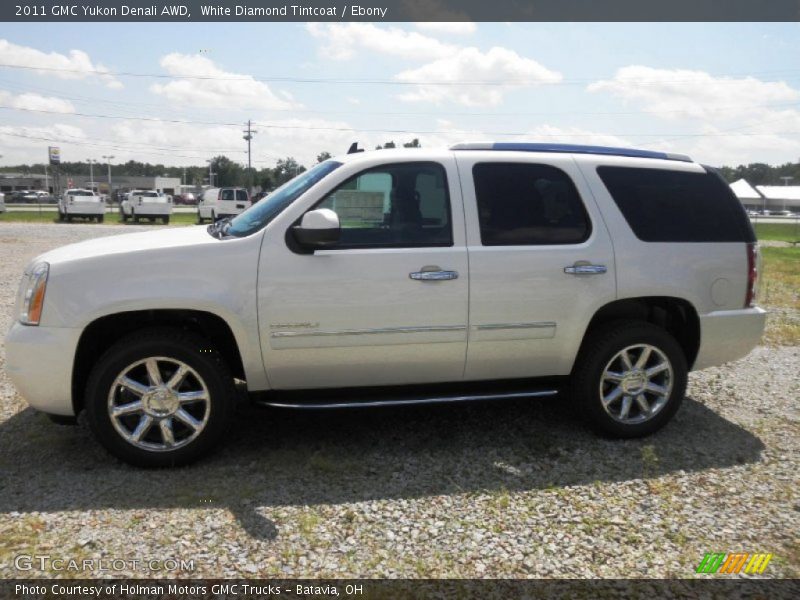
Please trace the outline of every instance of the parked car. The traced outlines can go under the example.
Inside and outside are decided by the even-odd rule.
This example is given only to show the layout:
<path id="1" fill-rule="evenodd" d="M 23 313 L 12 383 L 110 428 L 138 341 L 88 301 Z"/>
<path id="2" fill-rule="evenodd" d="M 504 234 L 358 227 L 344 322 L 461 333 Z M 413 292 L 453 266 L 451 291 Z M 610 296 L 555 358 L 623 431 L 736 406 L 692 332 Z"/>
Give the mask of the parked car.
<path id="1" fill-rule="evenodd" d="M 6 212 L 5 198 L 5 194 L 1 192 L 0 193 L 0 213 L 2 213 Z"/>
<path id="2" fill-rule="evenodd" d="M 31 202 L 40 203 L 49 201 L 50 197 L 51 197 L 49 192 L 41 190 L 33 190 L 26 193 L 22 198 L 27 202 Z"/>
<path id="3" fill-rule="evenodd" d="M 130 219 L 137 223 L 143 218 L 147 219 L 151 222 L 155 222 L 156 219 L 161 219 L 164 224 L 169 223 L 173 205 L 171 197 L 162 193 L 157 191 L 141 190 L 134 190 L 126 194 L 120 205 L 120 212 L 122 221 L 126 222 Z"/>
<path id="4" fill-rule="evenodd" d="M 79 189 L 67 189 L 60 198 L 58 205 L 59 220 L 64 221 L 71 222 L 73 218 L 77 217 L 89 219 L 94 219 L 101 224 L 104 220 L 104 216 L 106 207 L 102 197 L 97 194 L 93 191 L 88 189 Z"/>
<path id="5" fill-rule="evenodd" d="M 191 193 L 183 193 L 185 194 L 174 195 L 174 203 L 177 205 L 197 205 L 197 199 L 195 195 Z"/>
<path id="6" fill-rule="evenodd" d="M 778 216 L 791 216 L 794 214 L 789 210 L 784 210 L 774 211 L 773 215 L 774 214 Z"/>
<path id="7" fill-rule="evenodd" d="M 224 218 L 236 216 L 244 211 L 251 206 L 251 202 L 248 192 L 243 188 L 236 188 L 228 187 L 226 188 L 210 188 L 202 193 L 198 202 L 198 206 L 197 219 L 199 224 L 207 220 L 216 221 Z"/>
<path id="8" fill-rule="evenodd" d="M 82 412 L 98 441 L 117 457 L 140 466 L 183 465 L 208 452 L 228 432 L 240 380 L 254 402 L 284 409 L 323 409 L 564 396 L 576 413 L 604 435 L 627 438 L 649 435 L 664 426 L 678 410 L 686 389 L 688 372 L 739 359 L 759 343 L 766 313 L 755 304 L 760 261 L 753 229 L 740 203 L 717 172 L 678 155 L 627 149 L 541 144 L 458 144 L 447 151 L 398 149 L 351 154 L 316 164 L 237 217 L 209 225 L 89 240 L 42 254 L 28 265 L 20 285 L 15 318 L 5 342 L 8 375 L 32 407 L 63 420 Z"/>

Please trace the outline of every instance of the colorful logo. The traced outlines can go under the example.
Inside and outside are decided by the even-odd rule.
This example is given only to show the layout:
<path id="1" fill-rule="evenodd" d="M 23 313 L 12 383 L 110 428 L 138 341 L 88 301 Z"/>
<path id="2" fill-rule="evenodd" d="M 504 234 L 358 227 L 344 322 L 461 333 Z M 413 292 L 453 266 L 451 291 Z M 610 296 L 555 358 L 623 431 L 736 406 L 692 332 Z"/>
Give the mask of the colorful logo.
<path id="1" fill-rule="evenodd" d="M 704 557 L 696 569 L 696 573 L 715 574 L 736 574 L 743 572 L 746 574 L 759 574 L 763 573 L 773 556 L 773 554 L 759 553 L 754 554 L 746 553 L 706 553 Z"/>

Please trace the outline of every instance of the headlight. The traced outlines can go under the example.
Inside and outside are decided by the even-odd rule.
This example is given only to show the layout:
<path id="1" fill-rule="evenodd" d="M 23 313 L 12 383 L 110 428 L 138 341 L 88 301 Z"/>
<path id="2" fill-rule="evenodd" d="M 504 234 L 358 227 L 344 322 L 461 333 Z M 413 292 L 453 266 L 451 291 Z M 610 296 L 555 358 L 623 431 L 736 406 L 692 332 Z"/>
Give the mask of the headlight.
<path id="1" fill-rule="evenodd" d="M 29 325 L 38 325 L 40 321 L 41 317 L 49 271 L 49 264 L 45 262 L 41 262 L 32 266 L 25 274 L 20 285 L 18 302 L 19 316 L 19 320 L 22 324 Z"/>

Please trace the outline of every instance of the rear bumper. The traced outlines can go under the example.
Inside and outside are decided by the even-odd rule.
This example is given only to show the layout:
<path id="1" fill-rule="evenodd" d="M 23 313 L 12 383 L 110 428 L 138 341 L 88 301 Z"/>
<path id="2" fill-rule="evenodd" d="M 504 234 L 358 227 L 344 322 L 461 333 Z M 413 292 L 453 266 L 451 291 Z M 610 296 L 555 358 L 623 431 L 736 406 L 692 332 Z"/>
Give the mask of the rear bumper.
<path id="1" fill-rule="evenodd" d="M 76 348 L 81 334 L 81 329 L 27 326 L 14 322 L 5 339 L 6 365 L 7 374 L 20 393 L 31 406 L 46 413 L 73 417 L 74 413 L 71 395 L 72 371 Z"/>
<path id="2" fill-rule="evenodd" d="M 172 211 L 172 204 L 160 203 L 158 204 L 145 204 L 132 206 L 132 209 L 138 216 L 169 216 Z"/>
<path id="3" fill-rule="evenodd" d="M 74 204 L 66 206 L 66 214 L 73 216 L 85 216 L 89 215 L 94 216 L 105 214 L 106 208 L 104 204 L 96 203 L 91 204 Z"/>
<path id="4" fill-rule="evenodd" d="M 700 317 L 701 340 L 698 355 L 692 370 L 698 370 L 736 360 L 745 356 L 759 343 L 765 329 L 766 313 L 762 308 L 756 308 L 726 311 L 716 311 Z"/>

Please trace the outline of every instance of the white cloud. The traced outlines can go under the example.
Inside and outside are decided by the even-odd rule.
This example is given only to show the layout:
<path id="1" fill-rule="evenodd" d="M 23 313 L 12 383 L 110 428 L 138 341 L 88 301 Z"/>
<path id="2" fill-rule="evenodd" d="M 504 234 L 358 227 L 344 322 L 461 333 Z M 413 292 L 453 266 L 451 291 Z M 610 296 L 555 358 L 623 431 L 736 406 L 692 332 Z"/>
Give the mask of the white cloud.
<path id="1" fill-rule="evenodd" d="M 164 84 L 154 84 L 150 87 L 151 91 L 177 104 L 216 108 L 283 109 L 294 107 L 290 95 L 281 93 L 282 98 L 278 97 L 267 84 L 256 80 L 251 76 L 226 71 L 216 66 L 213 61 L 203 56 L 172 53 L 161 58 L 160 64 L 168 73 L 177 78 Z M 193 77 L 187 80 L 179 77 Z"/>
<path id="2" fill-rule="evenodd" d="M 47 159 L 47 145 L 56 145 L 64 148 L 68 145 L 61 142 L 49 141 L 54 139 L 74 141 L 85 141 L 87 137 L 85 131 L 78 127 L 60 123 L 44 126 L 16 126 L 0 125 L 0 153 L 3 157 L 3 162 L 7 164 L 23 164 L 44 163 Z M 62 157 L 65 161 L 77 159 L 74 151 L 66 154 L 62 152 Z M 71 148 L 79 148 L 76 144 Z M 81 157 L 84 151 L 80 149 Z"/>
<path id="3" fill-rule="evenodd" d="M 42 111 L 64 113 L 75 113 L 75 106 L 69 101 L 61 98 L 41 96 L 35 93 L 27 93 L 15 95 L 5 91 L 0 91 L 0 101 L 3 105 L 19 109 L 40 110 Z"/>
<path id="4" fill-rule="evenodd" d="M 114 89 L 123 88 L 122 83 L 110 74 L 108 69 L 99 63 L 93 63 L 88 54 L 82 50 L 72 49 L 67 55 L 56 52 L 45 53 L 35 48 L 14 44 L 4 39 L 0 39 L 0 63 L 34 69 L 40 74 L 63 79 L 78 80 L 94 77 L 98 78 L 108 87 Z"/>
<path id="5" fill-rule="evenodd" d="M 784 82 L 764 81 L 751 77 L 737 78 L 713 76 L 707 72 L 681 69 L 659 69 L 643 66 L 634 65 L 618 69 L 613 78 L 592 83 L 586 88 L 590 92 L 608 92 L 627 101 L 639 102 L 644 109 L 661 118 L 672 119 L 691 117 L 703 119 L 736 118 L 752 114 L 754 105 L 759 105 L 794 102 L 800 99 L 800 91 L 793 89 Z"/>
<path id="6" fill-rule="evenodd" d="M 477 29 L 476 23 L 465 21 L 463 22 L 418 22 L 414 25 L 420 30 L 446 34 L 463 35 L 467 35 L 475 33 Z"/>
<path id="7" fill-rule="evenodd" d="M 448 101 L 467 106 L 495 106 L 501 103 L 506 92 L 516 89 L 558 82 L 563 78 L 561 74 L 546 68 L 535 60 L 521 56 L 514 51 L 503 47 L 494 47 L 485 52 L 473 47 L 466 47 L 450 53 L 447 57 L 441 58 L 415 69 L 405 70 L 395 76 L 400 81 L 419 83 L 412 91 L 399 95 L 400 99 L 411 102 L 427 102 L 437 104 Z M 501 81 L 505 83 L 469 84 L 482 81 Z M 433 85 L 436 81 L 446 85 Z M 465 85 L 456 85 L 462 81 Z"/>
<path id="8" fill-rule="evenodd" d="M 407 31 L 397 27 L 382 28 L 368 23 L 327 24 L 319 23 L 308 23 L 305 28 L 312 36 L 323 41 L 320 51 L 320 55 L 337 60 L 353 59 L 361 51 L 377 52 L 383 54 L 411 60 L 428 60 L 446 56 L 454 51 L 456 47 L 420 33 Z"/>
<path id="9" fill-rule="evenodd" d="M 696 135 L 666 136 L 662 139 L 654 139 L 651 144 L 654 148 L 686 153 L 696 160 L 715 165 L 736 165 L 753 161 L 770 162 L 782 162 L 789 156 L 799 156 L 800 142 L 796 135 L 800 128 L 800 111 L 792 108 L 781 108 L 775 105 L 795 103 L 800 99 L 800 91 L 781 81 L 763 81 L 753 77 L 717 77 L 703 71 L 679 69 L 659 69 L 637 65 L 620 68 L 611 79 L 591 83 L 586 90 L 590 92 L 608 92 L 628 102 L 638 104 L 654 118 L 677 121 L 682 121 L 685 129 L 691 131 L 685 119 L 700 120 L 700 129 Z"/>

